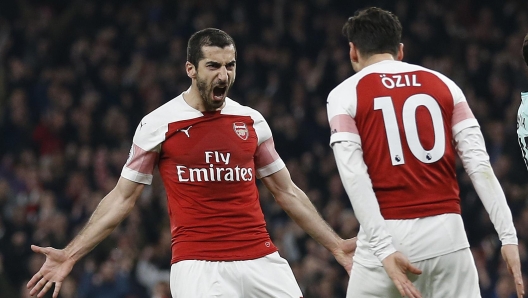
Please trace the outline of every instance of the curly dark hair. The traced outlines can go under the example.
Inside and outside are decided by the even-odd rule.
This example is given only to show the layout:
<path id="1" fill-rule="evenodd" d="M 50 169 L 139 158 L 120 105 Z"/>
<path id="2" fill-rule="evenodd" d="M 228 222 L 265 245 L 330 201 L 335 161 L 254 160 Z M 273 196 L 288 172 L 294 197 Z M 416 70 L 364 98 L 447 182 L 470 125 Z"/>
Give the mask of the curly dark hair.
<path id="1" fill-rule="evenodd" d="M 370 7 L 356 12 L 355 15 L 349 18 L 343 27 L 342 31 L 343 35 L 347 37 L 348 41 L 353 43 L 362 55 L 369 56 L 374 54 L 389 53 L 395 55 L 398 53 L 399 45 L 401 41 L 402 27 L 398 17 L 389 11 L 384 10 L 376 7 Z"/>

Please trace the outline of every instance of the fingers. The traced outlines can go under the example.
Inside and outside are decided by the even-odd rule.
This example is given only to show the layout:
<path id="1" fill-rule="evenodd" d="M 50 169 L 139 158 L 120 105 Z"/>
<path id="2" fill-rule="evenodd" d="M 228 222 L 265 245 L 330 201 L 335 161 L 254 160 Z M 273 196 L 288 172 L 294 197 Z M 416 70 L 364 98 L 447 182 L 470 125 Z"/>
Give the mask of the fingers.
<path id="1" fill-rule="evenodd" d="M 54 290 L 53 294 L 53 298 L 57 298 L 60 290 L 61 288 L 62 282 L 57 282 L 56 281 Z"/>
<path id="2" fill-rule="evenodd" d="M 38 283 L 30 290 L 30 295 L 32 296 L 36 294 L 38 292 L 46 285 L 47 281 L 41 276 L 39 279 Z"/>
<path id="3" fill-rule="evenodd" d="M 520 270 L 513 272 L 514 277 L 514 281 L 515 283 L 517 295 L 519 298 L 523 297 L 525 293 L 524 290 L 523 279 Z"/>
<path id="4" fill-rule="evenodd" d="M 409 266 L 408 264 L 407 270 L 411 273 L 418 275 L 420 275 L 422 272 L 422 270 L 416 267 L 409 263 Z"/>
<path id="5" fill-rule="evenodd" d="M 47 281 L 45 285 L 42 290 L 41 290 L 37 296 L 39 298 L 43 297 L 48 290 L 50 289 L 53 284 L 53 282 L 49 281 Z"/>
<path id="6" fill-rule="evenodd" d="M 406 284 L 404 285 L 405 293 L 405 297 L 414 298 L 420 298 L 422 297 L 420 293 L 414 286 L 410 281 L 407 282 L 410 284 Z"/>
<path id="7" fill-rule="evenodd" d="M 31 245 L 31 248 L 34 252 L 39 253 L 43 253 L 43 248 L 35 245 Z"/>
<path id="8" fill-rule="evenodd" d="M 415 298 L 420 298 L 422 297 L 420 293 L 408 279 L 406 279 L 402 281 L 396 281 L 394 282 L 398 290 L 402 296 L 402 297 Z"/>
<path id="9" fill-rule="evenodd" d="M 50 248 L 48 247 L 42 247 L 34 245 L 31 245 L 31 248 L 34 252 L 39 253 L 46 255 L 50 252 Z"/>
<path id="10" fill-rule="evenodd" d="M 407 296 L 406 295 L 406 291 L 403 285 L 404 284 L 402 284 L 398 282 L 394 282 L 394 283 L 396 286 L 398 290 L 402 296 L 403 297 Z"/>
<path id="11" fill-rule="evenodd" d="M 37 272 L 31 279 L 27 284 L 27 288 L 29 289 L 33 287 L 34 287 L 35 284 L 43 277 L 41 273 L 39 272 Z"/>
<path id="12" fill-rule="evenodd" d="M 512 275 L 513 275 L 516 288 L 517 296 L 519 297 L 523 297 L 524 293 L 523 277 L 522 276 L 520 263 L 520 259 L 518 257 L 515 257 L 511 258 L 506 258 L 506 263 L 509 270 Z"/>

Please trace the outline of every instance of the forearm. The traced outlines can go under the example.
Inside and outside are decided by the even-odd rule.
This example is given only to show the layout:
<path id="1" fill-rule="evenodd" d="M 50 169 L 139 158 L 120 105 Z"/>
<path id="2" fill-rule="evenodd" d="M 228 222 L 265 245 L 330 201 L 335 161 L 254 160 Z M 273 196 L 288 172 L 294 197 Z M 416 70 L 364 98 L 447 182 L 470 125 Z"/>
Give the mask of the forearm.
<path id="1" fill-rule="evenodd" d="M 510 244 L 518 244 L 518 242 L 515 229 L 513 224 L 512 215 L 501 187 L 490 166 L 487 171 L 483 171 L 475 172 L 470 175 L 471 180 L 475 189 L 491 219 L 503 245 Z"/>
<path id="2" fill-rule="evenodd" d="M 483 137 L 478 127 L 470 127 L 460 132 L 455 136 L 455 140 L 457 151 L 477 193 L 489 215 L 492 222 L 495 228 L 498 233 L 503 245 L 508 244 L 517 244 L 517 238 L 511 212 L 507 203 L 505 195 L 494 173 L 489 161 L 489 157 L 486 151 Z"/>
<path id="3" fill-rule="evenodd" d="M 131 211 L 135 203 L 137 197 L 142 190 L 142 186 L 133 186 L 130 188 L 132 182 L 120 180 L 117 186 L 103 198 L 90 218 L 88 222 L 75 238 L 69 243 L 65 249 L 66 255 L 75 262 L 91 251 L 94 247 L 109 235 L 117 226 Z"/>
<path id="4" fill-rule="evenodd" d="M 296 186 L 294 184 L 292 191 L 288 196 L 289 198 L 278 196 L 275 199 L 292 220 L 296 222 L 301 228 L 315 240 L 327 249 L 332 252 L 336 251 L 339 247 L 339 243 L 343 240 L 327 223 L 321 216 L 304 192 Z"/>

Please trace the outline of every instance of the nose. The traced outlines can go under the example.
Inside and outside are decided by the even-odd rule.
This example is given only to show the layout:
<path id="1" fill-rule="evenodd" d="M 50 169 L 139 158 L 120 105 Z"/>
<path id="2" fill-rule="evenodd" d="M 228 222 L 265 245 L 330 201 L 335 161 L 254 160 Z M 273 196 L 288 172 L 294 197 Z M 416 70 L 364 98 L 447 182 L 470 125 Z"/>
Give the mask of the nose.
<path id="1" fill-rule="evenodd" d="M 228 72 L 226 67 L 225 66 L 221 66 L 223 67 L 220 67 L 218 75 L 218 79 L 221 81 L 227 81 L 228 77 Z"/>

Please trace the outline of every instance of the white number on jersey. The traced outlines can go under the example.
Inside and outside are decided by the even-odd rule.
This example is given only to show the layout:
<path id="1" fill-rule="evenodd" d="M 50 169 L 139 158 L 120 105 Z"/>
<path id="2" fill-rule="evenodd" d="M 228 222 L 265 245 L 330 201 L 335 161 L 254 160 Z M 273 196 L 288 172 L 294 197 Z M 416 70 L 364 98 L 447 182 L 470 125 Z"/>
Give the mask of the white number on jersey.
<path id="1" fill-rule="evenodd" d="M 408 145 L 413 155 L 420 161 L 424 163 L 433 163 L 439 160 L 445 154 L 445 133 L 443 124 L 443 120 L 440 107 L 434 98 L 426 94 L 415 94 L 406 99 L 403 106 L 402 115 L 404 130 Z M 395 109 L 391 97 L 379 97 L 374 99 L 374 110 L 380 110 L 382 111 L 392 164 L 395 165 L 400 165 L 405 163 L 402 146 L 401 137 L 399 132 Z M 419 106 L 423 106 L 429 111 L 432 121 L 434 133 L 434 147 L 430 150 L 425 150 L 420 141 L 416 121 L 416 111 Z"/>

